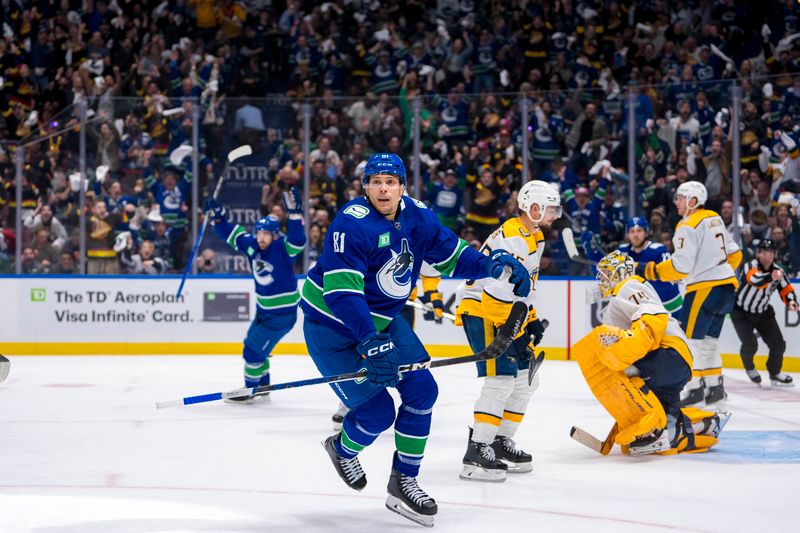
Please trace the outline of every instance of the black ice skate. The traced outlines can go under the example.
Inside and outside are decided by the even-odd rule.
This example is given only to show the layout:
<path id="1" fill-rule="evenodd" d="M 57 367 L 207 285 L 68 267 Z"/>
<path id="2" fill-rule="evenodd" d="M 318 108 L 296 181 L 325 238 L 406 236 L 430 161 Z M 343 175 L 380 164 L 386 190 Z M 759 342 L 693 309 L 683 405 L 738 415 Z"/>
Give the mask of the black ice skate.
<path id="1" fill-rule="evenodd" d="M 682 399 L 680 403 L 681 407 L 685 407 L 699 404 L 703 402 L 705 398 L 704 394 L 704 390 L 703 385 L 699 387 L 694 389 L 689 390 L 685 398 Z"/>
<path id="2" fill-rule="evenodd" d="M 489 444 L 476 442 L 472 440 L 472 428 L 470 428 L 469 435 L 469 439 L 467 451 L 462 461 L 464 466 L 460 475 L 460 479 L 469 480 L 495 482 L 502 482 L 506 480 L 506 474 L 509 467 L 502 461 L 497 459 L 494 448 Z"/>
<path id="3" fill-rule="evenodd" d="M 780 372 L 779 374 L 773 375 L 771 373 L 770 377 L 771 385 L 775 387 L 794 387 L 793 378 L 785 372 Z"/>
<path id="4" fill-rule="evenodd" d="M 508 473 L 526 473 L 532 471 L 532 456 L 524 451 L 517 448 L 514 441 L 510 438 L 501 436 L 497 436 L 491 446 L 495 453 L 496 458 L 502 461 L 507 465 Z"/>
<path id="5" fill-rule="evenodd" d="M 357 457 L 349 459 L 341 456 L 337 453 L 333 441 L 339 437 L 336 435 L 332 435 L 322 442 L 322 444 L 329 456 L 337 472 L 343 481 L 351 488 L 360 492 L 366 485 L 368 481 Z"/>
<path id="6" fill-rule="evenodd" d="M 671 447 L 668 432 L 662 429 L 658 429 L 636 439 L 628 445 L 628 455 L 642 455 L 651 454 L 666 450 Z"/>
<path id="7" fill-rule="evenodd" d="M 707 387 L 705 397 L 705 401 L 707 406 L 711 406 L 726 399 L 727 398 L 727 394 L 724 389 L 723 380 L 722 376 L 720 376 L 718 385 Z"/>
<path id="8" fill-rule="evenodd" d="M 252 395 L 247 396 L 224 398 L 223 401 L 229 404 L 244 405 L 248 405 L 255 404 L 258 400 L 259 397 Z"/>
<path id="9" fill-rule="evenodd" d="M 434 527 L 434 516 L 438 511 L 437 505 L 433 499 L 419 487 L 416 477 L 407 476 L 393 469 L 387 486 L 388 496 L 385 504 L 388 509 L 418 524 L 428 527 Z"/>
<path id="10" fill-rule="evenodd" d="M 753 369 L 751 370 L 746 370 L 746 373 L 749 379 L 760 387 L 762 382 L 762 379 L 760 374 L 757 370 Z"/>
<path id="11" fill-rule="evenodd" d="M 349 408 L 340 402 L 339 406 L 336 411 L 331 418 L 333 426 L 333 430 L 337 432 L 341 430 L 344 418 L 349 411 Z"/>

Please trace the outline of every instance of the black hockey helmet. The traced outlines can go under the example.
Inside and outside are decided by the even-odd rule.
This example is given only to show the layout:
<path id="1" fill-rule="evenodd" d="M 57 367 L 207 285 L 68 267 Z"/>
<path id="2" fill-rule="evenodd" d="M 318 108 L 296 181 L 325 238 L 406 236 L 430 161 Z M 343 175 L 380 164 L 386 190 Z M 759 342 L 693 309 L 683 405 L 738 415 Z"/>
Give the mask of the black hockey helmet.
<path id="1" fill-rule="evenodd" d="M 757 251 L 764 250 L 772 251 L 777 253 L 777 246 L 772 239 L 764 239 L 760 241 L 757 247 Z"/>

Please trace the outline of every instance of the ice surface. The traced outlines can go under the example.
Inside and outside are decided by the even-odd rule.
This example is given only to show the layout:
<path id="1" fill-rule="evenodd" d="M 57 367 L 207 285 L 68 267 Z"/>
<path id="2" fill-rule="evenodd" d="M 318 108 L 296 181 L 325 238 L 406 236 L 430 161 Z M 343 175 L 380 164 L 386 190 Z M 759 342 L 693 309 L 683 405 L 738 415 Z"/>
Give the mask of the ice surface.
<path id="1" fill-rule="evenodd" d="M 211 403 L 156 411 L 155 401 L 240 387 L 241 362 L 236 357 L 20 357 L 12 358 L 11 375 L 0 387 L 0 532 L 246 532 L 261 531 L 330 532 L 420 531 L 424 529 L 384 509 L 394 432 L 387 432 L 360 456 L 370 482 L 361 494 L 347 488 L 338 478 L 319 442 L 331 432 L 330 417 L 338 403 L 327 385 L 274 392 L 270 403 L 246 406 Z M 481 385 L 471 364 L 435 370 L 441 388 L 419 484 L 440 504 L 434 532 L 453 532 L 688 531 L 797 531 L 794 507 L 800 475 L 800 390 L 758 388 L 747 381 L 743 370 L 727 370 L 728 407 L 734 414 L 718 446 L 709 454 L 634 458 L 619 455 L 618 448 L 605 458 L 569 439 L 569 429 L 574 423 L 602 438 L 611 426 L 610 418 L 592 398 L 574 362 L 546 361 L 541 370 L 541 383 L 515 441 L 534 456 L 534 472 L 512 476 L 503 484 L 466 483 L 458 478 L 474 401 Z M 317 376 L 309 357 L 279 356 L 272 361 L 274 383 Z"/>

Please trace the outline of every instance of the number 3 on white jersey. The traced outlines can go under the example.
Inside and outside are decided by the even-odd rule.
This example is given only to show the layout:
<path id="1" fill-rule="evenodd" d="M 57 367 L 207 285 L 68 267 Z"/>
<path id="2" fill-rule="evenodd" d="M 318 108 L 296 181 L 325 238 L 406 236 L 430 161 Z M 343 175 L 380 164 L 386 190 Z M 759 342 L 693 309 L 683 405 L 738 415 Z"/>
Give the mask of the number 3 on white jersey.
<path id="1" fill-rule="evenodd" d="M 333 232 L 333 245 L 335 253 L 344 253 L 345 241 L 345 232 Z"/>

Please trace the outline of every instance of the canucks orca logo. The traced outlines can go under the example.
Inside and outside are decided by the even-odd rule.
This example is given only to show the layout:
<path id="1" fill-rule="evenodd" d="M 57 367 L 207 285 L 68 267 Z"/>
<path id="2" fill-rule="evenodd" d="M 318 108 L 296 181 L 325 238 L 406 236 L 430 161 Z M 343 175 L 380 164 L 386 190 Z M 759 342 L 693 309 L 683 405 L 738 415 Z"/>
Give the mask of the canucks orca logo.
<path id="1" fill-rule="evenodd" d="M 411 253 L 407 239 L 403 238 L 401 244 L 401 253 L 391 250 L 392 257 L 381 267 L 376 276 L 377 283 L 381 291 L 386 295 L 392 298 L 399 299 L 407 298 L 410 294 L 411 290 L 411 281 L 414 264 L 414 255 Z"/>
<path id="2" fill-rule="evenodd" d="M 253 259 L 251 264 L 255 282 L 259 285 L 264 286 L 268 286 L 274 282 L 274 278 L 272 274 L 274 267 L 269 263 L 257 257 Z"/>

